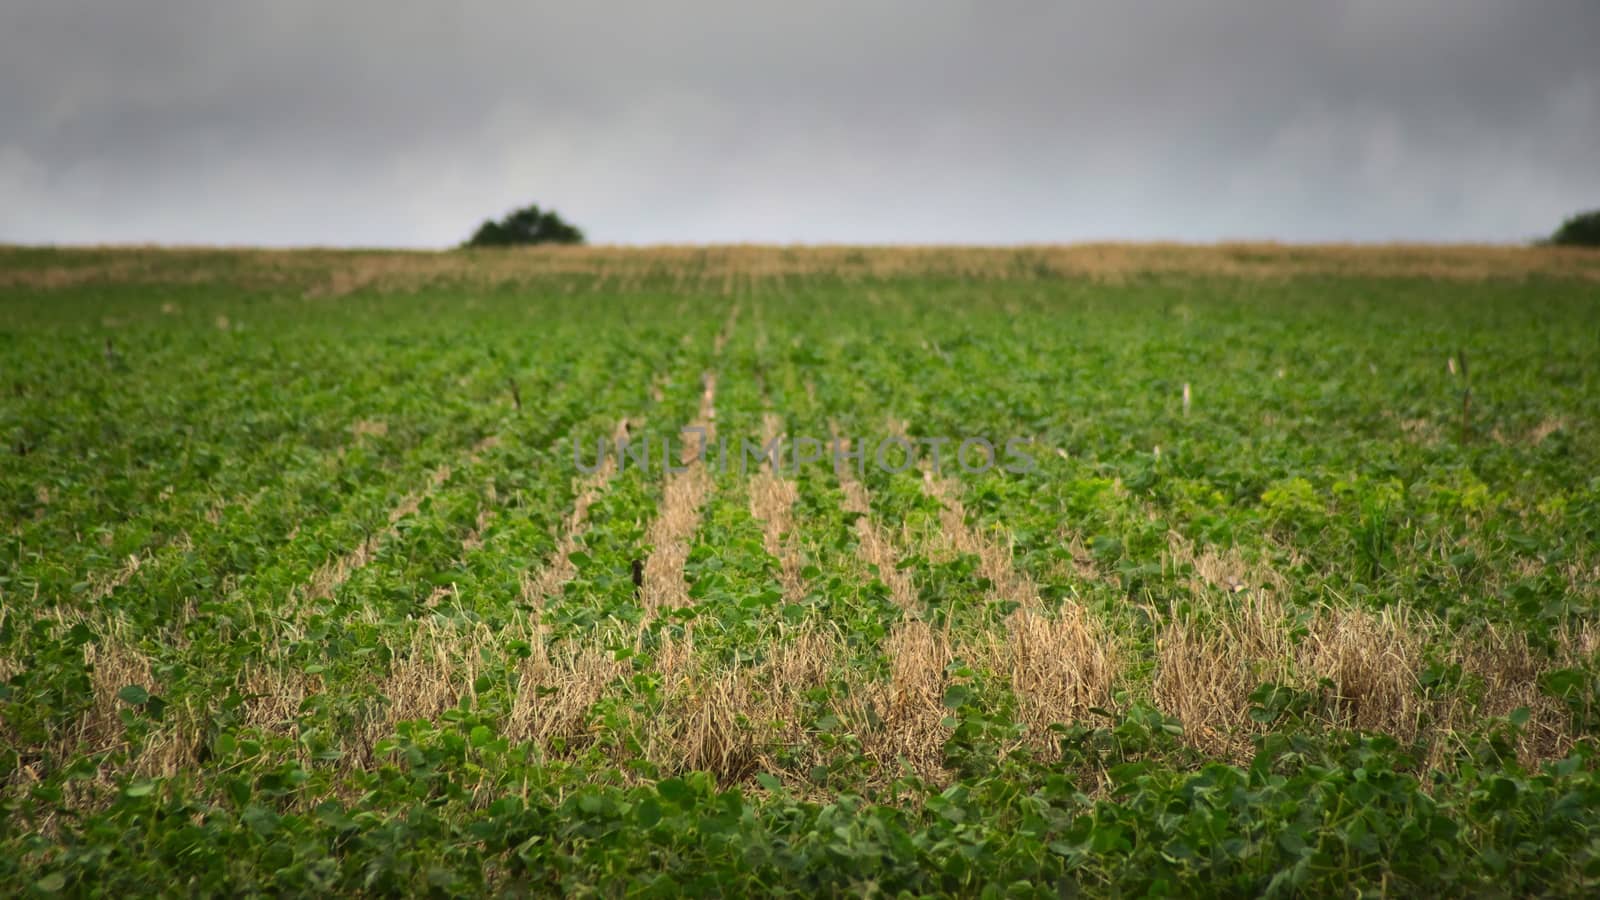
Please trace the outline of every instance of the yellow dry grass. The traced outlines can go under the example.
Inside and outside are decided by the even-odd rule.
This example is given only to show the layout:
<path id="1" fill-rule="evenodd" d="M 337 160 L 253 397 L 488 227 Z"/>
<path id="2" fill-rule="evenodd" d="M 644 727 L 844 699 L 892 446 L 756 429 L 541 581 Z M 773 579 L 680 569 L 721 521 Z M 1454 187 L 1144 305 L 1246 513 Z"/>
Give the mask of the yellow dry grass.
<path id="1" fill-rule="evenodd" d="M 740 285 L 774 284 L 818 274 L 853 280 L 937 276 L 979 281 L 1020 281 L 1067 277 L 1114 281 L 1147 274 L 1279 279 L 1307 275 L 1423 278 L 1454 281 L 1551 277 L 1600 280 L 1600 255 L 1580 248 L 1497 245 L 1355 244 L 1298 245 L 1263 242 L 1236 242 L 1215 244 L 1099 243 L 1005 247 L 908 246 L 766 246 L 538 247 L 485 251 L 369 251 L 127 247 L 61 249 L 40 261 L 0 247 L 0 288 L 55 290 L 97 283 L 298 285 L 308 298 L 340 297 L 362 290 L 407 291 L 443 284 L 502 286 L 570 276 L 595 277 L 595 288 L 627 291 L 646 281 L 669 283 L 683 293 L 731 295 Z"/>
<path id="2" fill-rule="evenodd" d="M 1405 741 L 1414 740 L 1425 722 L 1420 678 L 1424 663 L 1425 638 L 1428 628 L 1419 617 L 1393 607 L 1376 610 L 1328 607 L 1319 610 L 1309 623 L 1306 636 L 1295 649 L 1295 664 L 1304 679 L 1326 679 L 1330 684 L 1333 721 L 1342 726 L 1386 733 Z"/>
<path id="3" fill-rule="evenodd" d="M 992 602 L 1010 603 L 1016 607 L 1004 621 L 1004 632 L 977 636 L 970 651 L 974 662 L 1005 677 L 1016 699 L 1021 721 L 1038 747 L 1049 750 L 1048 727 L 1056 723 L 1068 723 L 1085 718 L 1091 708 L 1109 706 L 1119 667 L 1117 638 L 1105 624 L 1075 603 L 1065 602 L 1054 613 L 1046 613 L 1035 581 L 1015 566 L 1009 538 L 981 531 L 970 522 L 956 481 L 936 476 L 932 468 L 924 466 L 923 492 L 940 502 L 939 531 L 928 540 L 933 553 L 970 554 L 978 559 L 978 575 L 989 582 L 988 597 Z M 890 426 L 895 433 L 904 433 L 904 424 L 896 422 Z"/>
<path id="4" fill-rule="evenodd" d="M 1560 418 L 1546 418 L 1530 430 L 1526 438 L 1527 443 L 1536 446 L 1540 445 L 1553 434 L 1564 429 L 1565 424 Z"/>
<path id="5" fill-rule="evenodd" d="M 797 486 L 774 470 L 770 459 L 763 459 L 759 470 L 749 478 L 750 513 L 762 525 L 764 550 L 779 562 L 778 578 L 785 599 L 792 603 L 805 595 L 805 583 L 800 574 L 803 564 L 796 541 L 793 508 L 798 496 Z M 783 419 L 770 412 L 763 414 L 761 440 L 762 447 L 773 446 L 783 437 Z"/>
<path id="6" fill-rule="evenodd" d="M 540 603 L 546 598 L 557 594 L 577 571 L 569 556 L 578 550 L 580 540 L 586 528 L 589 510 L 602 494 L 617 470 L 616 453 L 607 453 L 597 469 L 583 480 L 571 510 L 564 521 L 556 550 L 547 564 L 536 573 L 524 574 L 520 600 L 525 605 Z M 619 420 L 612 433 L 610 447 L 615 449 L 629 432 L 631 420 L 625 417 Z"/>
<path id="7" fill-rule="evenodd" d="M 776 637 L 758 662 L 718 666 L 696 656 L 693 635 L 647 639 L 647 628 L 614 624 L 577 640 L 557 641 L 530 615 L 499 629 L 436 617 L 423 619 L 371 670 L 367 713 L 331 739 L 341 752 L 339 767 L 355 770 L 379 765 L 376 746 L 407 720 L 439 720 L 450 708 L 477 703 L 474 681 L 506 664 L 504 649 L 512 638 L 527 644 L 529 655 L 512 663 L 515 686 L 500 733 L 555 758 L 586 751 L 603 739 L 620 764 L 637 755 L 666 772 L 709 770 L 725 785 L 745 781 L 762 771 L 802 775 L 830 757 L 811 724 L 815 715 L 831 713 L 846 727 L 882 782 L 906 770 L 939 783 L 948 778 L 943 751 L 951 732 L 944 698 L 961 663 L 1012 692 L 1030 750 L 1052 756 L 1051 724 L 1084 721 L 1096 707 L 1110 707 L 1120 662 L 1102 624 L 1083 609 L 1069 605 L 1056 614 L 1018 609 L 999 630 L 955 635 L 914 617 L 901 620 L 880 646 L 888 673 L 876 677 L 832 627 L 816 622 Z M 1205 616 L 1169 622 L 1160 639 L 1153 697 L 1161 708 L 1183 721 L 1188 741 L 1208 753 L 1242 762 L 1249 754 L 1248 695 L 1261 680 L 1324 693 L 1327 723 L 1427 741 L 1435 764 L 1445 764 L 1473 720 L 1527 706 L 1532 712 L 1520 749 L 1531 761 L 1566 753 L 1574 739 L 1564 712 L 1537 691 L 1537 675 L 1559 661 L 1540 658 L 1520 637 L 1497 631 L 1442 644 L 1435 623 L 1398 612 L 1326 608 L 1302 624 L 1299 637 L 1270 595 L 1215 593 Z M 103 753 L 125 746 L 117 692 L 131 684 L 160 693 L 150 658 L 115 629 L 85 650 L 93 672 L 92 700 L 76 725 L 51 743 L 58 759 L 75 752 Z M 243 726 L 299 740 L 304 704 L 323 689 L 322 677 L 278 661 L 248 666 L 240 676 Z M 119 775 L 171 776 L 197 764 L 203 714 L 174 710 L 129 763 L 104 765 L 96 784 L 112 785 Z M 1480 684 L 1476 701 L 1457 694 L 1432 697 L 1420 690 L 1419 677 L 1430 644 L 1456 647 L 1447 656 Z M 631 655 L 647 652 L 658 704 L 640 705 Z M 595 713 L 607 697 L 621 698 L 627 742 Z M 1570 656 L 1595 652 L 1595 633 L 1589 630 L 1561 636 Z M 12 784 L 38 780 L 20 769 L 7 775 Z"/>
<path id="8" fill-rule="evenodd" d="M 683 430 L 680 463 L 687 469 L 667 473 L 658 514 L 648 527 L 647 538 L 653 550 L 643 564 L 642 605 L 651 613 L 684 605 L 688 599 L 688 586 L 683 577 L 683 566 L 690 551 L 690 543 L 701 519 L 703 506 L 713 487 L 713 481 L 702 452 L 715 438 L 715 406 L 716 374 L 705 373 L 698 416 Z"/>
<path id="9" fill-rule="evenodd" d="M 690 551 L 690 543 L 701 519 L 703 505 L 714 487 L 714 480 L 707 466 L 708 448 L 716 437 L 716 400 L 717 372 L 709 371 L 704 374 L 697 416 L 681 433 L 680 463 L 686 469 L 667 473 L 659 512 L 647 529 L 647 538 L 653 550 L 642 566 L 641 604 L 650 613 L 681 606 L 688 602 L 688 587 L 683 574 L 683 565 Z M 720 357 L 736 326 L 740 307 L 735 303 L 714 340 L 713 357 Z"/>
<path id="10" fill-rule="evenodd" d="M 27 786 L 38 782 L 45 775 L 44 768 L 58 765 L 78 755 L 132 754 L 120 770 L 127 774 L 146 777 L 174 773 L 195 765 L 200 748 L 203 717 L 189 705 L 167 705 L 160 726 L 145 734 L 136 747 L 131 743 L 122 716 L 132 706 L 119 695 L 127 687 L 137 687 L 156 697 L 164 693 L 151 656 L 139 645 L 125 619 L 114 615 L 99 615 L 92 620 L 96 639 L 84 645 L 82 651 L 89 684 L 81 709 L 71 722 L 48 736 L 42 744 L 25 742 L 0 721 L 0 741 L 18 752 L 16 769 L 0 773 L 0 783 Z M 71 791 L 73 801 L 100 802 L 115 785 L 116 773 L 103 765 L 93 777 L 76 785 Z M 0 665 L 0 678 L 14 674 L 12 664 Z M 57 625 L 72 617 L 59 617 Z"/>
<path id="11" fill-rule="evenodd" d="M 977 639 L 972 652 L 974 663 L 1003 677 L 1016 698 L 1019 722 L 1026 727 L 1028 737 L 1036 751 L 1053 752 L 1049 729 L 1052 724 L 1080 722 L 1090 717 L 1092 709 L 1110 707 L 1121 663 L 1118 641 L 1104 623 L 1077 604 L 1065 604 L 1052 615 L 1030 608 L 1018 609 L 1006 618 L 1003 632 L 986 634 Z"/>
<path id="12" fill-rule="evenodd" d="M 1523 636 L 1492 626 L 1466 633 L 1431 617 L 1399 607 L 1372 609 L 1326 604 L 1298 617 L 1289 612 L 1286 580 L 1266 566 L 1251 564 L 1232 552 L 1197 547 L 1173 535 L 1169 550 L 1174 561 L 1192 566 L 1195 603 L 1190 613 L 1170 618 L 1160 626 L 1151 695 L 1158 706 L 1184 723 L 1186 741 L 1206 752 L 1243 761 L 1250 754 L 1250 737 L 1267 727 L 1250 719 L 1251 693 L 1264 682 L 1318 694 L 1320 705 L 1310 713 L 1328 725 L 1388 734 L 1404 742 L 1424 741 L 1437 763 L 1486 717 L 1506 715 L 1521 706 L 1530 711 L 1518 751 L 1531 761 L 1565 753 L 1576 736 L 1563 709 L 1538 689 L 1539 674 L 1572 663 L 1594 649 L 1592 628 L 1559 636 L 1562 649 L 1554 658 L 1539 658 Z M 1457 667 L 1479 687 L 1475 699 L 1453 689 L 1434 696 L 1424 689 L 1423 674 L 1431 663 Z"/>
<path id="13" fill-rule="evenodd" d="M 351 427 L 351 432 L 358 438 L 368 436 L 382 437 L 388 434 L 388 424 L 381 420 L 362 420 L 356 421 Z"/>
<path id="14" fill-rule="evenodd" d="M 941 504 L 938 528 L 923 536 L 919 552 L 972 553 L 994 599 L 1014 602 L 1017 608 L 997 627 L 951 633 L 917 617 L 914 586 L 895 566 L 905 551 L 874 522 L 866 488 L 844 472 L 839 476 L 847 510 L 859 513 L 857 563 L 879 568 L 903 614 L 880 647 L 888 671 L 880 677 L 861 664 L 863 653 L 822 622 L 783 632 L 752 662 L 719 667 L 696 655 L 693 631 L 675 637 L 640 626 L 607 625 L 578 639 L 556 641 L 531 612 L 498 629 L 433 617 L 419 619 L 370 673 L 371 707 L 335 740 L 347 768 L 376 766 L 375 746 L 406 720 L 438 720 L 449 709 L 475 701 L 475 678 L 502 665 L 508 640 L 524 641 L 530 652 L 517 662 L 502 733 L 554 756 L 586 751 L 600 741 L 620 758 L 640 754 L 663 771 L 709 770 L 725 783 L 742 782 L 765 770 L 799 773 L 828 758 L 826 743 L 813 731 L 818 713 L 835 714 L 883 779 L 906 769 L 933 780 L 946 779 L 943 750 L 950 733 L 944 701 L 957 660 L 971 667 L 986 686 L 1010 690 L 1030 749 L 1051 754 L 1050 725 L 1084 720 L 1126 686 L 1183 722 L 1187 742 L 1212 755 L 1242 762 L 1263 725 L 1250 719 L 1251 693 L 1266 681 L 1317 695 L 1312 715 L 1327 725 L 1385 733 L 1431 747 L 1430 761 L 1443 765 L 1482 719 L 1525 707 L 1531 712 L 1519 749 L 1530 761 L 1564 754 L 1576 739 L 1565 710 L 1538 690 L 1539 675 L 1600 652 L 1600 630 L 1585 628 L 1557 636 L 1557 654 L 1537 653 L 1524 636 L 1492 626 L 1466 633 L 1417 612 L 1327 604 L 1296 612 L 1289 602 L 1293 585 L 1275 568 L 1234 551 L 1169 537 L 1169 564 L 1190 574 L 1191 611 L 1158 621 L 1149 683 L 1118 684 L 1129 667 L 1124 639 L 1102 619 L 1074 602 L 1047 609 L 1034 582 L 1014 566 L 1004 533 L 973 526 L 954 483 L 927 476 L 923 488 Z M 54 753 L 117 751 L 126 739 L 116 693 L 130 684 L 161 692 L 151 659 L 113 619 L 83 651 L 92 671 L 90 701 L 73 727 L 52 739 Z M 245 667 L 238 682 L 245 727 L 296 738 L 303 706 L 323 688 L 321 678 L 271 658 Z M 657 612 L 672 605 L 688 546 L 710 483 L 702 465 L 701 480 L 670 483 L 653 533 L 661 556 L 647 572 Z M 199 710 L 171 710 L 123 773 L 173 774 L 197 765 Z M 779 562 L 792 552 L 793 487 L 766 469 L 752 478 L 749 502 Z M 570 548 L 608 474 L 586 482 L 565 522 L 562 548 Z M 1425 670 L 1435 663 L 1459 666 L 1472 690 L 1431 692 L 1422 685 Z M 597 720 L 596 703 L 621 698 L 628 744 Z M 715 378 L 707 375 L 696 422 L 715 424 Z M 440 471 L 390 515 L 392 524 L 449 475 Z M 639 701 L 634 675 L 652 678 L 660 699 L 653 707 Z M 365 544 L 345 557 L 344 574 L 363 564 L 373 549 Z M 38 778 L 25 763 L 7 778 L 14 784 Z M 560 553 L 540 578 L 565 579 Z M 775 437 L 783 423 L 769 414 L 762 433 Z M 631 660 L 651 659 L 641 672 Z"/>
<path id="15" fill-rule="evenodd" d="M 783 769 L 780 757 L 787 751 L 808 749 L 809 741 L 802 718 L 805 693 L 824 684 L 839 661 L 841 643 L 835 632 L 814 627 L 775 641 L 759 662 L 710 670 L 695 665 L 691 646 L 680 643 L 667 654 L 657 653 L 657 664 L 667 688 L 664 706 L 655 716 L 635 716 L 632 725 L 646 756 L 669 771 L 705 770 L 714 773 L 723 784 L 747 780 L 758 772 Z"/>
<path id="16" fill-rule="evenodd" d="M 966 510 L 960 498 L 960 485 L 948 479 L 935 477 L 931 469 L 924 468 L 924 494 L 940 502 L 940 530 L 930 538 L 930 548 L 937 552 L 973 555 L 978 559 L 978 574 L 991 583 L 990 598 L 997 601 L 1008 601 L 1026 608 L 1036 607 L 1040 601 L 1039 591 L 1032 579 L 1014 567 L 1012 546 L 981 532 L 969 523 Z"/>
<path id="17" fill-rule="evenodd" d="M 846 705 L 847 720 L 855 726 L 864 754 L 892 774 L 905 767 L 922 776 L 937 777 L 944 773 L 943 748 L 951 732 L 944 722 L 948 712 L 943 701 L 955 652 L 948 636 L 920 619 L 908 619 L 893 628 L 882 648 L 890 663 L 889 680 L 868 682 L 845 694 L 841 702 Z"/>
<path id="18" fill-rule="evenodd" d="M 835 468 L 843 499 L 843 511 L 857 516 L 854 526 L 857 537 L 857 557 L 888 588 L 890 597 L 899 608 L 909 611 L 915 609 L 917 596 L 909 576 L 898 567 L 903 553 L 888 532 L 871 516 L 871 493 L 845 463 Z M 848 452 L 851 448 L 850 441 L 840 435 L 836 423 L 830 423 L 833 441 L 837 442 L 842 452 Z"/>
<path id="19" fill-rule="evenodd" d="M 146 558 L 135 554 L 130 554 L 119 567 L 112 571 L 91 576 L 90 598 L 92 602 L 102 601 L 128 582 L 144 563 Z"/>
<path id="20" fill-rule="evenodd" d="M 150 660 L 129 637 L 125 627 L 116 627 L 114 620 L 107 622 L 103 635 L 97 640 L 84 646 L 85 663 L 90 672 L 90 705 L 78 722 L 75 733 L 63 735 L 64 745 L 78 748 L 90 753 L 106 752 L 119 746 L 124 736 L 119 710 L 127 705 L 119 700 L 118 693 L 127 686 L 141 687 L 153 696 L 162 693 L 154 677 Z"/>
<path id="21" fill-rule="evenodd" d="M 450 478 L 452 469 L 449 463 L 438 467 L 430 473 L 424 485 L 408 494 L 388 512 L 386 527 L 370 535 L 356 547 L 319 568 L 298 592 L 298 601 L 303 604 L 330 599 L 352 574 L 368 564 L 381 546 L 395 535 L 402 520 L 414 514 L 428 497 Z M 499 444 L 498 436 L 490 436 L 479 441 L 471 449 L 466 460 L 467 465 L 475 465 L 483 454 Z"/>

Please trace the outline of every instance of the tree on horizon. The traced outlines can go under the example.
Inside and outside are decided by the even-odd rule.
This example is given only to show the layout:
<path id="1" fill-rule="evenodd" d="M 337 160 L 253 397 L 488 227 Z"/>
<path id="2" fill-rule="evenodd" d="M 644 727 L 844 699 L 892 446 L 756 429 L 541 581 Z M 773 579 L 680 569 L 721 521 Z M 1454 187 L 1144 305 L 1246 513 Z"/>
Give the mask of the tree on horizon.
<path id="1" fill-rule="evenodd" d="M 1600 208 L 1574 215 L 1566 220 L 1549 239 L 1549 243 L 1554 245 L 1600 247 Z"/>
<path id="2" fill-rule="evenodd" d="M 585 240 L 583 232 L 576 226 L 566 221 L 554 210 L 542 211 L 535 203 L 509 213 L 498 221 L 490 219 L 482 223 L 463 247 L 497 247 L 544 244 L 582 244 Z"/>

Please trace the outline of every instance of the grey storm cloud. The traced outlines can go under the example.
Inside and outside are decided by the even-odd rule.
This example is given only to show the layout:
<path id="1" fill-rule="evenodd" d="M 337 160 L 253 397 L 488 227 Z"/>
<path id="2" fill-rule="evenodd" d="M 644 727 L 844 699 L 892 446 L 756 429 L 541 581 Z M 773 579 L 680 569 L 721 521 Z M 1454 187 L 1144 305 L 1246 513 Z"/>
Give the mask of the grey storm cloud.
<path id="1" fill-rule="evenodd" d="M 1600 2 L 1388 0 L 1065 3 L 1027 2 L 610 3 L 144 2 L 21 0 L 0 6 L 0 241 L 449 246 L 482 219 L 528 201 L 556 207 L 601 242 L 1032 242 L 1098 239 L 1520 240 L 1548 232 L 1567 213 L 1600 204 Z"/>

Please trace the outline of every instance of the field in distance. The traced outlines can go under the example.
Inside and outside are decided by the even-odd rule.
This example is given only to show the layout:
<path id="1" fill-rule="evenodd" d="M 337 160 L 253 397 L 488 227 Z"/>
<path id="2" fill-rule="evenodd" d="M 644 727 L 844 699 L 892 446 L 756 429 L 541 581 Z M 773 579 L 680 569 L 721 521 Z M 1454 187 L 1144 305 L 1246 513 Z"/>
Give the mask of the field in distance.
<path id="1" fill-rule="evenodd" d="M 1600 878 L 1600 253 L 1549 248 L 1104 245 L 1014 248 L 585 248 L 452 252 L 0 248 L 0 892 L 249 892 L 723 894 L 1396 893 L 1593 894 Z"/>

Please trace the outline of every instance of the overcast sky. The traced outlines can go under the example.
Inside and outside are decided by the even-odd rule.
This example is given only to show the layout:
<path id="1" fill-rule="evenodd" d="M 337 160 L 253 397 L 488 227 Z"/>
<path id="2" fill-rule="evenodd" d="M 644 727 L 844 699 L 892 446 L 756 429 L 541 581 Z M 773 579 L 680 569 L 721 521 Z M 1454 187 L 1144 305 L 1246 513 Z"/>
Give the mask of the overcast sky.
<path id="1" fill-rule="evenodd" d="M 0 241 L 449 246 L 485 217 L 529 201 L 555 207 L 601 243 L 718 242 L 1046 242 L 1096 239 L 1519 240 L 1547 233 L 1568 213 L 1600 205 L 1600 0 L 1322 0 L 1318 2 L 939 2 L 443 2 L 7 0 L 0 6 Z"/>

